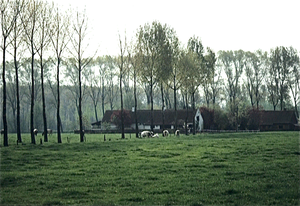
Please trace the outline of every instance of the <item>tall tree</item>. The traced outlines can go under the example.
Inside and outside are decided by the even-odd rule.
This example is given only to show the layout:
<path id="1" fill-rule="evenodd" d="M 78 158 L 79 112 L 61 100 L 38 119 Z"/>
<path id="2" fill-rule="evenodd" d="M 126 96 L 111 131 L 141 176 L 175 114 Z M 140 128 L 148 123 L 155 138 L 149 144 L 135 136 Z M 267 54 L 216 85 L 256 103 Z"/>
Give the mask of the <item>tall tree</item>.
<path id="1" fill-rule="evenodd" d="M 140 66 L 141 62 L 141 57 L 139 51 L 138 51 L 135 49 L 136 45 L 134 44 L 132 44 L 132 48 L 130 49 L 128 49 L 128 58 L 131 70 L 130 71 L 132 72 L 134 88 L 134 110 L 135 128 L 136 138 L 140 137 L 139 136 L 139 132 L 137 114 L 137 78 L 138 74 L 137 74 L 139 66 Z M 134 54 L 132 53 L 135 52 Z"/>
<path id="2" fill-rule="evenodd" d="M 57 85 L 56 92 L 57 97 L 55 98 L 57 103 L 56 104 L 56 109 L 57 131 L 57 137 L 58 143 L 62 143 L 61 134 L 61 129 L 60 106 L 60 68 L 64 51 L 65 51 L 69 41 L 70 40 L 69 35 L 70 30 L 69 29 L 70 22 L 69 21 L 70 17 L 68 13 L 64 16 L 60 10 L 59 12 L 58 7 L 57 7 L 54 14 L 53 21 L 51 25 L 51 32 L 50 37 L 53 49 L 55 53 L 56 63 L 56 81 Z"/>
<path id="3" fill-rule="evenodd" d="M 3 95 L 3 115 L 4 137 L 4 143 L 3 141 L 4 146 L 8 146 L 8 136 L 7 119 L 6 108 L 7 104 L 6 91 L 6 79 L 5 75 L 6 55 L 6 51 L 9 43 L 8 41 L 15 24 L 16 23 L 19 12 L 19 10 L 17 6 L 19 2 L 13 2 L 6 0 L 1 0 L 0 10 L 1 14 L 1 39 L 2 39 L 1 43 L 2 55 L 3 59 L 2 66 L 2 73 Z"/>
<path id="4" fill-rule="evenodd" d="M 299 119 L 299 115 L 298 106 L 300 102 L 300 97 L 299 93 L 300 89 L 300 59 L 297 53 L 297 50 L 292 47 L 290 47 L 288 51 L 289 51 L 290 61 L 289 65 L 291 68 L 291 70 L 288 75 L 288 87 L 290 88 L 290 92 L 291 92 L 294 105 L 295 112 L 298 119 Z"/>
<path id="5" fill-rule="evenodd" d="M 288 75 L 291 71 L 291 58 L 289 54 L 288 48 L 284 47 L 281 46 L 271 50 L 270 55 L 270 65 L 269 74 L 271 79 L 268 85 L 269 89 L 269 98 L 272 102 L 275 110 L 276 106 L 273 101 L 274 97 L 278 98 L 278 99 L 280 106 L 280 110 L 283 110 L 285 106 L 287 98 L 289 97 L 288 90 L 289 90 L 287 82 Z M 275 96 L 278 95 L 277 97 Z"/>
<path id="6" fill-rule="evenodd" d="M 232 123 L 236 130 L 238 129 L 238 123 L 239 123 L 238 119 L 239 115 L 238 113 L 239 111 L 240 81 L 239 81 L 243 72 L 243 70 L 245 63 L 245 58 L 244 51 L 240 50 L 236 51 L 219 51 L 219 57 L 223 65 L 225 73 L 227 77 L 227 88 L 226 88 L 229 100 L 230 115 L 232 118 Z"/>
<path id="7" fill-rule="evenodd" d="M 19 79 L 20 59 L 24 51 L 23 51 L 19 49 L 24 49 L 23 32 L 24 27 L 22 25 L 22 21 L 18 17 L 15 22 L 14 22 L 12 35 L 10 36 L 11 40 L 12 50 L 13 48 L 13 55 L 12 53 L 14 64 L 15 72 L 16 92 L 16 105 L 17 111 L 16 120 L 17 134 L 17 138 L 18 142 L 22 142 L 21 131 L 20 109 L 20 99 Z M 19 13 L 24 12 L 23 10 L 24 10 L 26 4 L 25 0 L 21 0 L 23 1 L 15 1 L 15 11 L 19 11 Z"/>
<path id="8" fill-rule="evenodd" d="M 42 3 L 41 5 L 41 9 L 39 14 L 40 16 L 38 24 L 39 24 L 38 28 L 39 28 L 37 36 L 37 42 L 36 46 L 39 48 L 36 48 L 40 59 L 39 59 L 41 74 L 40 72 L 41 78 L 42 102 L 43 118 L 43 123 L 44 141 L 48 143 L 48 138 L 47 129 L 48 129 L 47 125 L 46 106 L 45 98 L 44 79 L 44 70 L 45 64 L 46 62 L 44 61 L 45 57 L 45 52 L 47 51 L 49 43 L 50 43 L 50 29 L 49 31 L 51 21 L 52 9 L 52 7 L 46 3 Z"/>
<path id="9" fill-rule="evenodd" d="M 125 70 L 125 55 L 127 48 L 126 35 L 123 43 L 120 35 L 119 33 L 119 45 L 120 53 L 118 58 L 119 76 L 119 84 L 120 92 L 121 110 L 121 138 L 124 139 L 125 139 L 124 124 L 124 118 L 123 97 L 122 80 Z"/>
<path id="10" fill-rule="evenodd" d="M 30 0 L 27 5 L 27 7 L 25 11 L 21 17 L 24 28 L 25 38 L 26 36 L 26 43 L 28 46 L 29 51 L 31 55 L 31 97 L 30 118 L 30 123 L 31 143 L 35 145 L 34 124 L 34 107 L 35 91 L 35 87 L 34 83 L 35 81 L 34 66 L 35 56 L 37 52 L 39 49 L 39 45 L 36 45 L 36 38 L 38 31 L 38 26 L 39 16 L 42 4 L 40 1 Z"/>
<path id="11" fill-rule="evenodd" d="M 195 94 L 200 84 L 206 85 L 208 83 L 212 82 L 211 81 L 212 72 L 211 70 L 214 64 L 213 60 L 212 60 L 206 64 L 204 56 L 204 48 L 201 41 L 198 37 L 193 37 L 189 39 L 188 44 L 188 49 L 189 61 L 191 61 L 188 72 L 189 76 L 188 78 L 189 88 L 188 90 L 191 95 L 192 105 L 192 110 L 195 111 Z M 195 120 L 193 117 L 193 126 L 195 126 Z M 193 129 L 193 133 L 195 136 L 195 129 Z M 207 83 L 203 84 L 205 82 Z"/>
<path id="12" fill-rule="evenodd" d="M 73 66 L 77 69 L 78 75 L 78 87 L 79 91 L 78 104 L 79 126 L 80 134 L 80 142 L 84 142 L 84 137 L 82 113 L 82 71 L 86 68 L 88 64 L 90 64 L 93 58 L 94 57 L 90 57 L 84 58 L 85 50 L 88 46 L 88 44 L 84 45 L 87 35 L 88 24 L 87 23 L 87 17 L 84 11 L 84 13 L 77 12 L 76 14 L 75 21 L 72 26 L 72 31 L 73 31 L 70 42 L 71 42 L 71 48 L 69 49 L 70 53 L 73 57 L 74 62 L 73 60 L 72 62 Z"/>
<path id="13" fill-rule="evenodd" d="M 254 53 L 250 52 L 246 52 L 245 57 L 246 55 L 245 65 L 246 83 L 245 87 L 246 85 L 247 92 L 249 96 L 251 105 L 254 109 L 255 105 L 258 110 L 259 106 L 259 103 L 262 98 L 263 92 L 262 88 L 263 86 L 263 81 L 267 71 L 267 52 L 263 52 L 259 50 Z"/>

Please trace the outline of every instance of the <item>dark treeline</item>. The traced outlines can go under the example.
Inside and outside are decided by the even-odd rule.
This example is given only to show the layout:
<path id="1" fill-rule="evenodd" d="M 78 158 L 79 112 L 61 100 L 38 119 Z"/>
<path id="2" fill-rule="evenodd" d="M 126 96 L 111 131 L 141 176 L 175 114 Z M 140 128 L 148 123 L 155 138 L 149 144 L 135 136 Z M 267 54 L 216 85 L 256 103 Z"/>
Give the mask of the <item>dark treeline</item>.
<path id="1" fill-rule="evenodd" d="M 16 132 L 18 136 L 18 141 L 22 141 L 20 132 L 31 132 L 32 143 L 35 143 L 34 128 L 44 131 L 48 128 L 56 130 L 58 142 L 61 143 L 60 132 L 80 129 L 80 141 L 83 141 L 83 129 L 89 129 L 91 121 L 100 121 L 106 109 L 114 110 L 149 109 L 175 109 L 193 109 L 203 106 L 218 111 L 218 115 L 226 117 L 226 126 L 218 127 L 237 129 L 250 109 L 294 110 L 299 118 L 299 106 L 300 76 L 299 55 L 294 47 L 277 47 L 267 51 L 258 50 L 253 52 L 240 50 L 236 51 L 220 51 L 216 53 L 210 48 L 203 45 L 199 37 L 192 36 L 188 41 L 187 45 L 183 45 L 178 38 L 174 29 L 157 21 L 143 25 L 138 28 L 134 39 L 129 43 L 119 35 L 120 54 L 115 56 L 95 56 L 86 56 L 89 42 L 87 37 L 88 25 L 86 14 L 82 12 L 71 12 L 61 11 L 54 5 L 43 1 L 27 0 L 19 0 L 13 1 L 1 0 L 1 46 L 3 60 L 1 64 L 2 70 L 2 91 L 1 98 L 3 103 L 1 125 L 4 130 L 4 145 L 7 146 L 7 132 Z M 150 116 L 153 128 L 153 115 Z M 47 141 L 46 134 L 43 141 Z M 178 122 L 175 118 L 175 127 Z"/>

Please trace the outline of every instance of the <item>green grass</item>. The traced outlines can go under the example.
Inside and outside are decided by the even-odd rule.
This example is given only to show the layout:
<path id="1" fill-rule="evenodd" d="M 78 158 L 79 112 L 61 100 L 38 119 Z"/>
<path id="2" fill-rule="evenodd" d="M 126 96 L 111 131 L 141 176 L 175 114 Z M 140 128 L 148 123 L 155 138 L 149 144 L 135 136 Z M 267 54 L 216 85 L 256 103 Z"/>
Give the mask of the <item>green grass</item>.
<path id="1" fill-rule="evenodd" d="M 106 139 L 111 138 L 111 141 L 103 142 L 103 135 L 87 135 L 87 142 L 79 143 L 79 135 L 69 134 L 63 134 L 63 144 L 56 144 L 56 135 L 50 136 L 50 142 L 41 144 L 31 145 L 29 135 L 24 133 L 23 138 L 26 145 L 16 145 L 16 135 L 9 135 L 9 147 L 1 147 L 1 198 L 0 205 L 300 205 L 300 167 L 299 132 L 283 132 L 273 133 L 264 133 L 207 134 L 150 139 L 137 139 L 126 134 L 126 140 L 119 140 L 120 135 L 106 135 Z M 71 139 L 69 144 L 66 140 L 67 136 Z M 41 136 L 36 139 L 38 144 Z"/>

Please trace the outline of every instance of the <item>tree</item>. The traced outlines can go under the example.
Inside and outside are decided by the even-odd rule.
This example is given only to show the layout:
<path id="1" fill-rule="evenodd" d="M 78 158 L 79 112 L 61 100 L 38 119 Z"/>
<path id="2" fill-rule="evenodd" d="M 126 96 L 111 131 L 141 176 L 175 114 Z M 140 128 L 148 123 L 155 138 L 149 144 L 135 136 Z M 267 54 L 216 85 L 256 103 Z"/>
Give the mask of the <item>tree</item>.
<path id="1" fill-rule="evenodd" d="M 273 50 L 271 50 L 270 55 L 270 62 L 269 77 L 270 79 L 268 83 L 269 97 L 269 101 L 272 102 L 275 111 L 278 101 L 280 105 L 280 110 L 283 110 L 287 99 L 289 97 L 288 90 L 288 86 L 287 81 L 288 75 L 291 71 L 291 58 L 289 54 L 288 48 L 284 47 L 277 47 Z"/>
<path id="2" fill-rule="evenodd" d="M 239 99 L 240 93 L 240 83 L 239 81 L 242 74 L 245 63 L 245 56 L 243 51 L 241 50 L 237 50 L 239 51 L 219 51 L 219 58 L 221 61 L 223 65 L 225 73 L 227 77 L 227 84 L 226 88 L 229 100 L 229 104 L 230 114 L 232 120 L 233 125 L 237 131 L 238 128 L 239 106 L 240 97 Z"/>
<path id="3" fill-rule="evenodd" d="M 120 34 L 119 35 L 119 44 L 120 54 L 118 59 L 119 75 L 120 96 L 121 106 L 121 138 L 124 139 L 125 139 L 124 126 L 124 117 L 123 110 L 124 112 L 123 103 L 123 96 L 122 83 L 122 79 L 125 71 L 124 65 L 125 67 L 125 55 L 127 47 L 126 36 L 125 37 L 124 43 L 122 42 Z"/>
<path id="4" fill-rule="evenodd" d="M 98 80 L 102 78 L 101 77 L 97 75 L 91 67 L 88 67 L 88 70 L 87 79 L 91 80 L 88 82 L 90 83 L 89 86 L 88 93 L 92 102 L 93 105 L 96 122 L 98 122 L 98 116 L 97 107 L 101 97 L 101 91 L 102 89 L 100 83 L 101 85 L 101 81 Z"/>
<path id="5" fill-rule="evenodd" d="M 267 71 L 267 52 L 263 52 L 259 50 L 254 53 L 250 52 L 246 52 L 245 57 L 246 55 L 245 65 L 246 83 L 246 87 L 248 95 L 249 95 L 250 101 L 252 108 L 256 107 L 257 110 L 259 107 L 259 103 L 262 98 L 263 93 L 262 89 L 263 85 L 263 81 Z"/>
<path id="6" fill-rule="evenodd" d="M 70 24 L 69 19 L 70 19 L 69 15 L 62 15 L 62 13 L 56 7 L 56 9 L 51 26 L 51 28 L 50 33 L 51 31 L 50 37 L 53 49 L 55 53 L 56 63 L 56 81 L 57 85 L 56 92 L 57 97 L 55 98 L 57 103 L 56 105 L 56 109 L 57 131 L 57 137 L 58 143 L 62 143 L 61 136 L 61 130 L 62 124 L 61 126 L 60 109 L 60 68 L 62 60 L 63 53 L 65 50 L 67 46 L 70 39 L 69 36 L 69 26 Z"/>
<path id="7" fill-rule="evenodd" d="M 75 21 L 72 26 L 73 35 L 71 36 L 70 40 L 71 44 L 71 48 L 69 50 L 73 58 L 71 62 L 72 64 L 76 69 L 78 73 L 78 86 L 79 92 L 78 90 L 79 95 L 78 100 L 78 110 L 79 120 L 80 138 L 80 142 L 83 142 L 84 140 L 83 122 L 82 117 L 82 71 L 86 68 L 88 64 L 90 64 L 93 58 L 94 57 L 90 57 L 84 58 L 85 49 L 86 49 L 88 45 L 84 45 L 84 40 L 86 40 L 87 31 L 88 27 L 87 22 L 87 17 L 85 13 L 81 13 L 77 12 Z"/>
<path id="8" fill-rule="evenodd" d="M 8 41 L 8 37 L 10 36 L 16 22 L 19 14 L 19 10 L 18 5 L 19 1 L 13 2 L 11 2 L 7 0 L 1 0 L 0 13 L 1 11 L 1 36 L 2 42 L 1 46 L 3 58 L 2 67 L 3 98 L 3 115 L 4 137 L 4 143 L 3 141 L 4 146 L 8 146 L 8 136 L 6 106 L 7 106 L 6 101 L 7 103 L 6 92 L 6 79 L 5 75 L 6 55 L 6 50 L 8 46 L 9 42 Z"/>
<path id="9" fill-rule="evenodd" d="M 300 97 L 299 93 L 300 89 L 300 59 L 297 53 L 297 50 L 290 46 L 289 51 L 290 58 L 290 62 L 289 66 L 291 67 L 291 72 L 289 72 L 287 80 L 288 82 L 288 87 L 289 87 L 291 92 L 294 105 L 295 112 L 298 119 L 299 119 L 299 116 L 298 105 L 300 102 Z"/>
<path id="10" fill-rule="evenodd" d="M 212 73 L 211 69 L 213 69 L 215 61 L 216 60 L 212 59 L 209 61 L 205 62 L 204 53 L 204 48 L 201 41 L 197 37 L 193 37 L 189 39 L 188 44 L 188 54 L 190 57 L 189 61 L 191 61 L 190 64 L 188 72 L 187 71 L 188 77 L 188 90 L 191 95 L 192 105 L 192 110 L 195 111 L 195 94 L 198 89 L 199 86 L 205 82 L 207 83 L 212 81 L 211 80 Z M 193 117 L 193 126 L 195 126 L 195 120 Z M 193 129 L 193 133 L 195 136 L 195 129 Z"/>
<path id="11" fill-rule="evenodd" d="M 50 42 L 50 31 L 49 29 L 51 21 L 51 17 L 52 9 L 46 2 L 41 5 L 41 9 L 39 15 L 40 15 L 39 24 L 38 29 L 39 27 L 37 38 L 37 52 L 40 58 L 39 63 L 40 63 L 41 75 L 41 82 L 42 98 L 43 122 L 44 128 L 43 126 L 44 134 L 44 142 L 48 142 L 48 138 L 47 129 L 48 129 L 47 125 L 46 106 L 45 98 L 44 79 L 44 69 L 45 65 L 44 58 L 44 52 L 46 52 L 46 50 Z"/>
<path id="12" fill-rule="evenodd" d="M 139 136 L 139 132 L 137 114 L 137 78 L 138 74 L 137 74 L 139 66 L 140 66 L 141 62 L 141 57 L 139 51 L 137 51 L 134 48 L 137 45 L 133 45 L 133 47 L 131 50 L 129 48 L 128 51 L 129 64 L 131 65 L 131 69 L 130 71 L 132 72 L 134 88 L 134 112 L 135 126 L 136 138 L 140 137 Z M 134 55 L 132 52 L 136 51 Z"/>
<path id="13" fill-rule="evenodd" d="M 14 22 L 12 35 L 10 36 L 11 40 L 12 50 L 13 48 L 13 55 L 12 53 L 15 71 L 16 92 L 16 106 L 17 110 L 16 120 L 17 134 L 17 138 L 18 142 L 22 142 L 21 131 L 20 109 L 20 99 L 19 78 L 19 74 L 20 64 L 19 64 L 21 56 L 24 52 L 17 49 L 22 48 L 23 48 L 24 44 L 23 37 L 23 33 L 24 29 L 22 25 L 22 22 L 20 18 L 17 18 L 15 22 Z M 26 4 L 24 0 L 20 1 L 15 1 L 16 8 L 14 9 L 20 13 L 25 11 L 23 11 L 24 9 Z"/>
<path id="14" fill-rule="evenodd" d="M 34 80 L 35 82 L 34 75 L 34 64 L 35 56 L 37 52 L 39 49 L 39 45 L 36 45 L 36 37 L 38 32 L 38 28 L 39 15 L 41 11 L 42 5 L 42 3 L 38 1 L 32 0 L 30 0 L 27 5 L 27 7 L 25 11 L 21 17 L 24 28 L 24 30 L 26 41 L 29 51 L 31 55 L 31 98 L 30 117 L 30 121 L 31 143 L 35 145 L 35 136 L 33 131 L 34 129 L 34 105 L 35 93 Z"/>

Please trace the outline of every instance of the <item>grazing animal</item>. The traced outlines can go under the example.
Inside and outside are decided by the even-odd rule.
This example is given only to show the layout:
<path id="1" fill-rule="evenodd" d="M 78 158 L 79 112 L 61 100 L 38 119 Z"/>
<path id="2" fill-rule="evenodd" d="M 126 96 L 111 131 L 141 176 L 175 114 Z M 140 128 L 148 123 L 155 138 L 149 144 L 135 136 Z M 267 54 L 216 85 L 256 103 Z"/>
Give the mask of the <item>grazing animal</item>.
<path id="1" fill-rule="evenodd" d="M 36 137 L 38 133 L 38 129 L 34 129 L 33 132 Z"/>
<path id="2" fill-rule="evenodd" d="M 52 129 L 47 129 L 47 134 L 51 135 L 52 133 Z M 42 133 L 42 136 L 44 136 L 44 130 Z"/>
<path id="3" fill-rule="evenodd" d="M 180 134 L 180 130 L 176 130 L 175 132 L 175 136 L 179 136 Z"/>
<path id="4" fill-rule="evenodd" d="M 165 137 L 169 135 L 169 134 L 168 130 L 164 130 L 163 133 L 163 137 Z"/>
<path id="5" fill-rule="evenodd" d="M 159 134 L 155 133 L 157 134 L 155 134 L 151 137 L 156 138 L 154 137 L 159 138 Z"/>
<path id="6" fill-rule="evenodd" d="M 147 138 L 152 137 L 153 133 L 154 132 L 147 131 L 143 131 L 141 134 L 141 135 L 142 138 L 149 137 Z"/>

